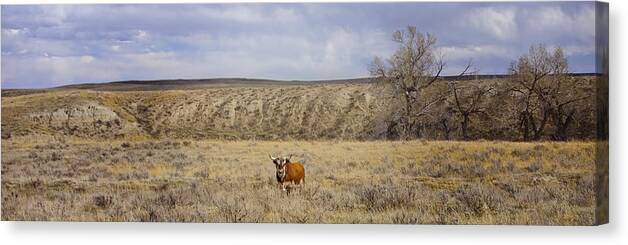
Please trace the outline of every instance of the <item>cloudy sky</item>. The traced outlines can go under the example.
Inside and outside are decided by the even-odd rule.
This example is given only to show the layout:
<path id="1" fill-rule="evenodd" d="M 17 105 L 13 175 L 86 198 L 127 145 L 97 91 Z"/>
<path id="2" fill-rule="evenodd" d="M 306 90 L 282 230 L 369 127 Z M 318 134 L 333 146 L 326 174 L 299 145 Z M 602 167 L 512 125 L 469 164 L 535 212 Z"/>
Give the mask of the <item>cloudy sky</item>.
<path id="1" fill-rule="evenodd" d="M 455 74 L 471 58 L 481 73 L 505 73 L 509 64 L 526 51 L 531 44 L 542 43 L 550 47 L 561 46 L 565 50 L 572 72 L 594 72 L 595 16 L 594 4 L 585 2 L 547 2 L 543 3 L 381 3 L 359 4 L 226 4 L 182 5 L 178 4 L 156 5 L 56 5 L 2 6 L 1 21 L 2 88 L 49 87 L 75 83 L 104 82 L 117 80 L 228 77 L 248 77 L 293 80 L 333 79 L 368 76 L 367 67 L 374 56 L 388 57 L 396 48 L 391 39 L 391 32 L 414 24 L 420 31 L 433 33 L 438 39 L 438 51 L 447 63 L 446 74 Z"/>

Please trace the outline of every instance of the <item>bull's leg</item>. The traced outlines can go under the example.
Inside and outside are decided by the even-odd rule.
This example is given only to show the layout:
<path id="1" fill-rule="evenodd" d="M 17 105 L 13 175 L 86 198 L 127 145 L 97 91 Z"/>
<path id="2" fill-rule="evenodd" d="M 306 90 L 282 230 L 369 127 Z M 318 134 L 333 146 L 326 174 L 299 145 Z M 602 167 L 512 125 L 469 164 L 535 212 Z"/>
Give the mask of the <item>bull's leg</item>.
<path id="1" fill-rule="evenodd" d="M 304 187 L 303 183 L 304 183 L 303 179 L 297 181 L 293 181 L 294 187 L 299 189 L 299 192 L 301 192 L 301 191 Z"/>

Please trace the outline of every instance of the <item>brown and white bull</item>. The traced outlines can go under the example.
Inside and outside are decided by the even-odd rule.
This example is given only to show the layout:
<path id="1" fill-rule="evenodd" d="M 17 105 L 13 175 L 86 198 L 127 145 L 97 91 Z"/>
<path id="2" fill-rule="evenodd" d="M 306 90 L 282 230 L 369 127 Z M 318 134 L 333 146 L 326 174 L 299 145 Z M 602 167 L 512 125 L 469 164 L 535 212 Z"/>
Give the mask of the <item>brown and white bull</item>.
<path id="1" fill-rule="evenodd" d="M 303 164 L 299 162 L 291 162 L 290 160 L 292 156 L 286 157 L 274 157 L 269 155 L 270 159 L 272 160 L 276 167 L 276 178 L 279 184 L 279 187 L 284 191 L 288 190 L 286 188 L 289 184 L 302 185 L 304 182 L 304 176 L 305 174 Z"/>

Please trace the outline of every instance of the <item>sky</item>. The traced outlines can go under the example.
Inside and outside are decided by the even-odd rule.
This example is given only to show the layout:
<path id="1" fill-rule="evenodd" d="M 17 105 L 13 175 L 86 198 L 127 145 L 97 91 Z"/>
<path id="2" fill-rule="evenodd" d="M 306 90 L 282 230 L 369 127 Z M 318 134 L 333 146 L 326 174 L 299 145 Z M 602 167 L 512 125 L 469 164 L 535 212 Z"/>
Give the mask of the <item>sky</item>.
<path id="1" fill-rule="evenodd" d="M 595 72 L 595 4 L 590 2 L 477 3 L 380 3 L 216 4 L 62 5 L 2 5 L 1 10 L 1 66 L 2 88 L 38 88 L 80 83 L 91 83 L 127 80 L 179 79 L 223 77 L 239 77 L 293 80 L 339 79 L 369 76 L 367 67 L 375 56 L 387 58 L 398 48 L 392 40 L 392 33 L 409 25 L 417 26 L 418 31 L 431 33 L 437 37 L 436 51 L 446 63 L 445 75 L 457 74 L 470 59 L 482 74 L 505 74 L 510 64 L 527 51 L 530 45 L 542 43 L 548 47 L 562 47 L 567 57 L 571 72 Z"/>

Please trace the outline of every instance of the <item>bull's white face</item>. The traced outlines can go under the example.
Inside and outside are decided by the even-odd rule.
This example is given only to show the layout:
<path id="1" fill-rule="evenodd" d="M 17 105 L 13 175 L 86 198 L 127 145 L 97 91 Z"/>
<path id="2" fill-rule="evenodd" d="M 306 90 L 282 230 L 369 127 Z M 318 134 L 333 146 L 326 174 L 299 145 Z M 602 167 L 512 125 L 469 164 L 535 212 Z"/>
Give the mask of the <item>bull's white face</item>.
<path id="1" fill-rule="evenodd" d="M 271 160 L 272 160 L 276 167 L 276 172 L 277 178 L 283 180 L 286 174 L 286 169 L 285 167 L 288 162 L 289 162 L 289 158 L 285 157 L 279 157 L 275 158 L 271 156 L 270 155 Z"/>
<path id="2" fill-rule="evenodd" d="M 273 162 L 275 165 L 277 169 L 277 170 L 282 169 L 283 169 L 283 168 L 287 162 L 287 159 L 285 158 L 277 158 L 273 160 Z"/>

